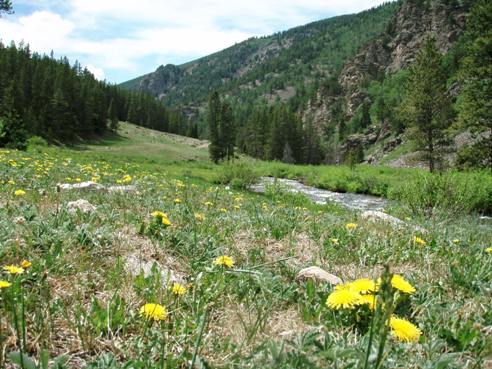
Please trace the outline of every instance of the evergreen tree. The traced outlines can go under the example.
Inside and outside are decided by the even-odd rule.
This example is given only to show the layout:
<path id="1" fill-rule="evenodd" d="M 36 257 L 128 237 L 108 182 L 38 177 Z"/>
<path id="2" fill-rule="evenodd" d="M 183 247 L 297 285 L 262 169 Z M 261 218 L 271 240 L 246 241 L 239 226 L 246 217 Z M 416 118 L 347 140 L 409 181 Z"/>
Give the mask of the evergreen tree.
<path id="1" fill-rule="evenodd" d="M 118 127 L 118 118 L 115 104 L 114 99 L 111 99 L 110 104 L 108 110 L 109 126 L 112 131 L 116 131 Z"/>
<path id="2" fill-rule="evenodd" d="M 469 127 L 475 133 L 488 132 L 484 135 L 483 150 L 477 154 L 486 157 L 489 167 L 492 173 L 492 26 L 492 2 L 485 0 L 480 0 L 473 8 L 467 21 L 468 27 L 466 35 L 466 45 L 467 53 L 462 64 L 460 75 L 463 86 L 458 105 L 459 112 L 458 121 L 462 126 Z"/>
<path id="3" fill-rule="evenodd" d="M 430 172 L 434 172 L 436 162 L 440 157 L 439 148 L 445 144 L 445 129 L 450 125 L 450 101 L 446 92 L 446 76 L 442 66 L 442 57 L 433 38 L 427 38 L 422 48 L 417 55 L 416 60 L 411 67 L 409 80 L 401 109 L 402 118 L 411 129 L 416 140 L 426 152 Z"/>
<path id="4" fill-rule="evenodd" d="M 215 91 L 209 97 L 207 122 L 209 130 L 209 152 L 211 160 L 215 163 L 218 163 L 222 156 L 220 140 L 220 131 L 219 131 L 221 123 L 220 121 L 221 115 L 221 103 L 219 95 L 217 91 Z"/>
<path id="5" fill-rule="evenodd" d="M 2 13 L 11 14 L 13 13 L 12 6 L 12 4 L 10 0 L 0 0 L 0 17 Z"/>
<path id="6" fill-rule="evenodd" d="M 226 102 L 224 102 L 221 108 L 220 131 L 220 145 L 222 153 L 222 158 L 226 158 L 228 161 L 234 157 L 235 132 L 234 119 L 232 110 L 230 105 Z"/>

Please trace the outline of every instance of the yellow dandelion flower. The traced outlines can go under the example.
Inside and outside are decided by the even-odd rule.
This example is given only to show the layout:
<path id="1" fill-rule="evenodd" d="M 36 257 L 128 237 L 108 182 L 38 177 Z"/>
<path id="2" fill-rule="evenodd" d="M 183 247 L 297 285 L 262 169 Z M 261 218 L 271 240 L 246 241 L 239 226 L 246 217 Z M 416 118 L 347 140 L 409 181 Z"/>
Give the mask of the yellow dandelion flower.
<path id="1" fill-rule="evenodd" d="M 326 301 L 327 306 L 332 309 L 351 309 L 360 304 L 361 302 L 360 298 L 361 296 L 359 293 L 351 289 L 344 287 L 346 288 L 335 289 L 328 297 Z"/>
<path id="2" fill-rule="evenodd" d="M 242 207 L 239 205 L 234 205 L 233 208 L 236 210 L 238 210 Z"/>
<path id="3" fill-rule="evenodd" d="M 167 216 L 163 216 L 165 217 L 162 217 L 161 221 L 163 225 L 168 226 L 172 225 L 171 224 L 171 223 Z"/>
<path id="4" fill-rule="evenodd" d="M 121 182 L 124 183 L 130 183 L 132 181 L 132 177 L 130 175 L 126 175 L 122 178 Z"/>
<path id="5" fill-rule="evenodd" d="M 15 196 L 20 197 L 27 195 L 25 194 L 27 193 L 23 190 L 19 189 L 15 191 L 14 194 Z"/>
<path id="6" fill-rule="evenodd" d="M 421 238 L 417 236 L 414 236 L 413 238 L 413 242 L 416 244 L 424 246 L 425 244 L 426 246 L 426 241 Z"/>
<path id="7" fill-rule="evenodd" d="M 204 221 L 205 217 L 204 214 L 200 213 L 195 213 L 194 216 L 195 216 L 195 220 L 200 221 L 198 222 Z"/>
<path id="8" fill-rule="evenodd" d="M 0 280 L 0 289 L 7 288 L 11 286 L 11 283 L 7 281 Z"/>
<path id="9" fill-rule="evenodd" d="M 420 329 L 410 322 L 404 319 L 399 318 L 395 316 L 390 318 L 389 324 L 391 328 L 391 334 L 401 341 L 408 342 L 417 342 L 419 338 L 422 333 Z"/>
<path id="10" fill-rule="evenodd" d="M 148 304 L 143 305 L 140 310 L 140 315 L 148 320 L 152 320 L 156 321 L 165 320 L 167 317 L 167 312 L 165 307 L 161 305 L 152 303 L 148 303 Z"/>
<path id="11" fill-rule="evenodd" d="M 32 264 L 31 262 L 27 260 L 23 260 L 21 263 L 21 267 L 25 269 L 29 268 Z"/>
<path id="12" fill-rule="evenodd" d="M 228 211 L 226 208 L 222 208 L 221 207 L 220 212 L 225 213 Z"/>
<path id="13" fill-rule="evenodd" d="M 182 200 L 178 198 L 177 197 L 174 201 L 175 204 L 179 204 L 182 203 Z"/>
<path id="14" fill-rule="evenodd" d="M 173 294 L 178 295 L 184 295 L 186 292 L 186 287 L 178 283 L 174 283 L 173 285 L 172 292 Z"/>
<path id="15" fill-rule="evenodd" d="M 485 249 L 485 252 L 492 254 L 492 247 L 489 247 Z"/>
<path id="16" fill-rule="evenodd" d="M 223 255 L 218 257 L 214 260 L 214 264 L 216 265 L 223 266 L 228 268 L 232 268 L 233 267 L 235 262 L 234 262 L 233 258 L 230 257 L 225 255 Z"/>
<path id="17" fill-rule="evenodd" d="M 367 278 L 362 278 L 356 280 L 351 283 L 351 288 L 356 291 L 360 293 L 364 293 L 375 292 L 376 290 L 376 285 L 375 281 Z"/>
<path id="18" fill-rule="evenodd" d="M 347 223 L 346 225 L 346 229 L 350 231 L 353 230 L 355 230 L 356 229 L 358 225 L 355 223 Z"/>
<path id="19" fill-rule="evenodd" d="M 13 265 L 8 265 L 3 267 L 3 270 L 9 273 L 10 274 L 20 274 L 24 273 L 24 269 L 22 267 L 18 267 Z"/>
<path id="20" fill-rule="evenodd" d="M 451 241 L 455 244 L 459 244 L 461 241 L 458 239 L 454 239 Z"/>
<path id="21" fill-rule="evenodd" d="M 204 203 L 204 205 L 210 207 L 214 205 L 213 202 L 208 201 Z"/>
<path id="22" fill-rule="evenodd" d="M 393 287 L 405 293 L 412 294 L 417 290 L 408 282 L 400 275 L 396 274 L 392 277 L 391 283 Z"/>
<path id="23" fill-rule="evenodd" d="M 376 296 L 372 294 L 367 294 L 365 295 L 361 295 L 360 298 L 360 304 L 365 305 L 363 304 L 367 304 L 368 305 L 370 310 L 374 310 L 376 305 Z"/>
<path id="24" fill-rule="evenodd" d="M 168 217 L 166 216 L 168 215 L 160 211 L 155 211 L 151 213 L 152 216 L 158 218 Z"/>

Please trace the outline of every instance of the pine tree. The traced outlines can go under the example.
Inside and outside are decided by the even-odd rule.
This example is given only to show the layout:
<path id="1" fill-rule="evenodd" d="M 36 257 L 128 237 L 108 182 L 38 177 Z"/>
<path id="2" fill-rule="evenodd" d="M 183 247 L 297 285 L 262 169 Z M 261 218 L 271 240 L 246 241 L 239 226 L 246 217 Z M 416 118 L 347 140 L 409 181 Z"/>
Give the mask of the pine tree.
<path id="1" fill-rule="evenodd" d="M 2 13 L 11 14 L 13 13 L 12 6 L 12 4 L 10 0 L 0 0 L 0 17 Z"/>
<path id="2" fill-rule="evenodd" d="M 114 99 L 111 99 L 110 104 L 108 110 L 109 126 L 112 131 L 116 131 L 118 127 L 118 118 L 115 104 Z"/>
<path id="3" fill-rule="evenodd" d="M 228 161 L 234 157 L 235 132 L 234 119 L 232 110 L 230 105 L 226 102 L 224 102 L 221 107 L 220 134 L 220 145 L 222 154 L 221 157 L 223 158 L 225 157 Z"/>
<path id="4" fill-rule="evenodd" d="M 209 130 L 209 152 L 211 160 L 215 163 L 218 163 L 222 156 L 220 141 L 220 133 L 219 131 L 220 127 L 221 107 L 221 103 L 219 95 L 217 91 L 215 91 L 209 97 L 207 121 Z"/>
<path id="5" fill-rule="evenodd" d="M 458 122 L 463 126 L 471 128 L 474 133 L 488 132 L 488 137 L 484 134 L 483 144 L 484 151 L 478 154 L 488 156 L 488 164 L 492 173 L 492 26 L 492 2 L 485 0 L 480 0 L 473 8 L 467 21 L 468 27 L 467 32 L 465 36 L 467 40 L 466 46 L 467 54 L 463 61 L 460 72 L 460 76 L 463 86 L 458 105 L 459 112 L 458 117 Z"/>
<path id="6" fill-rule="evenodd" d="M 442 66 L 442 56 L 438 50 L 434 39 L 429 37 L 417 55 L 415 62 L 411 67 L 409 81 L 401 107 L 402 118 L 411 129 L 413 136 L 426 152 L 430 172 L 434 172 L 436 162 L 440 157 L 439 148 L 442 148 L 445 142 L 445 129 L 450 125 L 450 101 L 446 92 L 446 76 Z"/>

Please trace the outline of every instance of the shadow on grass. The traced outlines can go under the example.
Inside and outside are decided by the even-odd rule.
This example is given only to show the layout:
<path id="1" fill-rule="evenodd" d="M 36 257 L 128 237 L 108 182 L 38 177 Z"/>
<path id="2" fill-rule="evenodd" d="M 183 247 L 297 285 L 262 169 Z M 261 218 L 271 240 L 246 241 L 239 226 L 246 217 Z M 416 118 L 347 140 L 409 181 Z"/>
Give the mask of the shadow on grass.
<path id="1" fill-rule="evenodd" d="M 86 151 L 92 149 L 88 146 L 97 146 L 101 147 L 108 146 L 112 146 L 123 142 L 128 139 L 116 133 L 112 132 L 108 132 L 103 135 L 94 137 L 87 139 L 82 143 L 75 144 L 72 146 L 70 148 L 76 151 Z"/>

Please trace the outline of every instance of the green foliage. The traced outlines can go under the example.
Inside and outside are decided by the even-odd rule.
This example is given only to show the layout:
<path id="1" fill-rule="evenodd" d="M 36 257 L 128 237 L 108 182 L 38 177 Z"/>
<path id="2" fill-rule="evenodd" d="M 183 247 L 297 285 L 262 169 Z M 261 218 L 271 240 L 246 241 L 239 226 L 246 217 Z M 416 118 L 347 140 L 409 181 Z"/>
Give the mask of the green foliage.
<path id="1" fill-rule="evenodd" d="M 444 130 L 451 124 L 451 103 L 446 91 L 446 75 L 442 66 L 443 59 L 433 38 L 427 38 L 422 48 L 417 55 L 416 60 L 411 67 L 409 78 L 401 108 L 401 117 L 412 130 L 416 140 L 426 152 L 430 171 L 434 172 L 436 161 L 441 159 L 442 154 L 438 151 L 444 144 L 445 137 Z"/>
<path id="2" fill-rule="evenodd" d="M 245 190 L 258 181 L 258 176 L 255 172 L 250 165 L 243 163 L 235 163 L 224 165 L 220 170 L 220 172 L 215 180 L 216 183 L 224 184 L 228 184 L 232 187 L 236 189 L 240 189 Z"/>

